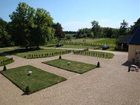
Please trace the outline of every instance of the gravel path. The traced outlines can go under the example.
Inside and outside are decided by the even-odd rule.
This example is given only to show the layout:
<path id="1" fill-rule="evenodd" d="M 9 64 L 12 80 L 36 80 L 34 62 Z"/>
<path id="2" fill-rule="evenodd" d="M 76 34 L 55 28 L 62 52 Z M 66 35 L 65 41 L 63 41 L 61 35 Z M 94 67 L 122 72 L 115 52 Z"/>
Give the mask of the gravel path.
<path id="1" fill-rule="evenodd" d="M 8 80 L 0 74 L 0 105 L 140 105 L 140 73 L 138 72 L 127 72 L 128 67 L 123 65 L 122 65 L 127 59 L 127 53 L 116 52 L 114 58 L 110 60 L 104 59 L 98 59 L 94 57 L 85 56 L 69 54 L 63 55 L 62 57 L 66 59 L 84 62 L 94 64 L 96 64 L 99 60 L 101 64 L 101 68 L 98 68 L 90 71 L 81 75 L 74 73 L 69 72 L 64 70 L 55 68 L 41 63 L 41 62 L 58 58 L 58 56 L 54 57 L 46 58 L 42 58 L 29 60 L 14 56 L 12 56 L 15 60 L 15 62 L 11 64 L 8 65 L 7 68 L 12 68 L 24 65 L 32 65 L 34 66 L 53 73 L 64 77 L 68 79 L 68 80 L 63 82 L 30 95 L 22 95 L 23 93 L 21 90 L 14 85 Z M 1 66 L 0 70 L 2 70 Z"/>

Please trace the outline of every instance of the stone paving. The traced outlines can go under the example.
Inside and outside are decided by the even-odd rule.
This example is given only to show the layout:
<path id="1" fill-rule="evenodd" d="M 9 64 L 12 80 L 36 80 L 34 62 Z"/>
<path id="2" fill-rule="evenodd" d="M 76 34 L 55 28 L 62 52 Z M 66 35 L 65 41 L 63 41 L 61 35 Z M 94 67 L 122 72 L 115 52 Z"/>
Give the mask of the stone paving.
<path id="1" fill-rule="evenodd" d="M 23 92 L 13 84 L 10 81 L 0 74 L 0 105 L 140 105 L 140 72 L 127 72 L 129 67 L 122 65 L 127 59 L 127 53 L 121 52 L 114 52 L 115 55 L 113 59 L 98 59 L 94 57 L 85 56 L 69 54 L 63 55 L 62 57 L 66 59 L 84 62 L 86 63 L 95 64 L 96 64 L 99 60 L 101 64 L 101 68 L 99 68 L 95 69 L 83 74 L 82 75 L 67 71 L 46 65 L 47 64 L 43 64 L 40 62 L 47 61 L 58 58 L 58 56 L 55 57 L 43 58 L 28 60 L 30 59 L 25 59 L 15 56 L 11 56 L 14 58 L 15 62 L 11 64 L 7 65 L 7 68 L 12 68 L 25 65 L 32 65 L 34 66 L 50 72 L 64 77 L 68 79 L 68 80 L 60 83 L 51 87 L 47 88 L 37 92 L 30 95 L 23 95 Z M 2 67 L 0 67 L 0 70 L 2 70 Z"/>

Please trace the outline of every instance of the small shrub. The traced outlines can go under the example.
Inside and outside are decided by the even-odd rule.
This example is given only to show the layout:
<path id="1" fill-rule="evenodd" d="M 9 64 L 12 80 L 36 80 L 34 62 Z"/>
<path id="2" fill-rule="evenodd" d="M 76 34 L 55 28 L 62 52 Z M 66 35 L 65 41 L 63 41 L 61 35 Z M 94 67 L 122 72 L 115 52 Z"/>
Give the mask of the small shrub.
<path id="1" fill-rule="evenodd" d="M 59 59 L 62 59 L 61 55 L 60 54 Z"/>
<path id="2" fill-rule="evenodd" d="M 99 69 L 100 65 L 100 62 L 98 60 L 96 68 L 97 66 Z"/>
<path id="3" fill-rule="evenodd" d="M 25 90 L 25 94 L 27 94 L 27 96 L 30 92 L 30 90 L 29 86 L 26 86 Z"/>
<path id="4" fill-rule="evenodd" d="M 3 71 L 6 71 L 7 69 L 5 65 L 4 64 Z"/>

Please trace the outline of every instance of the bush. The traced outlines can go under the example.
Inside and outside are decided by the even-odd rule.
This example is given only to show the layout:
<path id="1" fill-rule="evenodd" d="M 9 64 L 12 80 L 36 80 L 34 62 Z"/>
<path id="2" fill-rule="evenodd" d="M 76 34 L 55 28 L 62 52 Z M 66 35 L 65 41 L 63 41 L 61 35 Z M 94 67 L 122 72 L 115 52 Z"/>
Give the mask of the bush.
<path id="1" fill-rule="evenodd" d="M 5 65 L 4 64 L 3 71 L 6 71 L 7 69 Z"/>
<path id="2" fill-rule="evenodd" d="M 61 55 L 60 54 L 59 59 L 62 59 Z"/>
<path id="3" fill-rule="evenodd" d="M 30 89 L 28 85 L 25 89 L 25 94 L 29 95 L 28 94 L 30 93 Z"/>
<path id="4" fill-rule="evenodd" d="M 100 62 L 98 60 L 96 68 L 97 66 L 99 69 L 100 65 Z"/>

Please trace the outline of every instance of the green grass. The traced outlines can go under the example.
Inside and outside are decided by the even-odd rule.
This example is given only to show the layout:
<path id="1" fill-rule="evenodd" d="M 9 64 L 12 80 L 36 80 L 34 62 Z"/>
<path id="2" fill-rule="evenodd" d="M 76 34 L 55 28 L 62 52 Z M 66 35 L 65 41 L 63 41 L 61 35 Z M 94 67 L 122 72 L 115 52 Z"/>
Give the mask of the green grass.
<path id="1" fill-rule="evenodd" d="M 80 51 L 74 51 L 74 54 L 83 55 L 88 56 L 92 56 L 102 58 L 109 59 L 113 58 L 114 54 L 112 53 L 105 52 L 93 51 L 82 51 L 78 50 Z"/>
<path id="2" fill-rule="evenodd" d="M 18 68 L 14 68 L 9 70 L 3 71 L 1 73 L 17 86 L 22 90 L 25 92 L 25 88 L 28 86 L 29 86 L 30 92 L 31 93 L 35 92 L 42 89 L 49 87 L 53 85 L 61 82 L 67 79 L 64 78 L 59 76 L 58 76 L 48 72 L 42 70 L 29 65 L 25 66 L 19 67 Z M 29 77 L 27 74 L 30 69 L 32 72 L 32 73 Z"/>
<path id="3" fill-rule="evenodd" d="M 11 51 L 17 48 L 18 47 L 7 47 L 3 48 L 0 48 L 0 53 L 2 53 L 6 52 Z"/>
<path id="4" fill-rule="evenodd" d="M 28 51 L 29 52 L 16 53 L 16 55 L 21 57 L 29 59 L 40 58 L 54 56 L 68 53 L 71 51 L 59 49 L 40 49 L 42 50 Z"/>
<path id="5" fill-rule="evenodd" d="M 4 56 L 0 56 L 0 66 L 6 65 L 11 63 L 15 60 L 11 59 L 10 59 Z"/>
<path id="6" fill-rule="evenodd" d="M 80 45 L 93 46 L 97 46 L 95 47 L 100 46 L 105 44 L 109 45 L 109 46 L 114 48 L 115 47 L 116 39 L 110 38 L 106 38 L 92 39 L 86 39 L 80 38 L 82 39 L 76 39 L 68 40 L 64 41 L 64 46 L 65 44 L 70 45 Z"/>
<path id="7" fill-rule="evenodd" d="M 81 74 L 91 70 L 97 67 L 95 66 L 97 65 L 88 64 L 80 62 L 74 61 L 63 59 L 57 59 L 55 60 L 44 62 L 43 63 L 56 67 L 67 70 L 73 72 Z M 68 63 L 69 61 L 70 63 L 71 64 Z"/>

